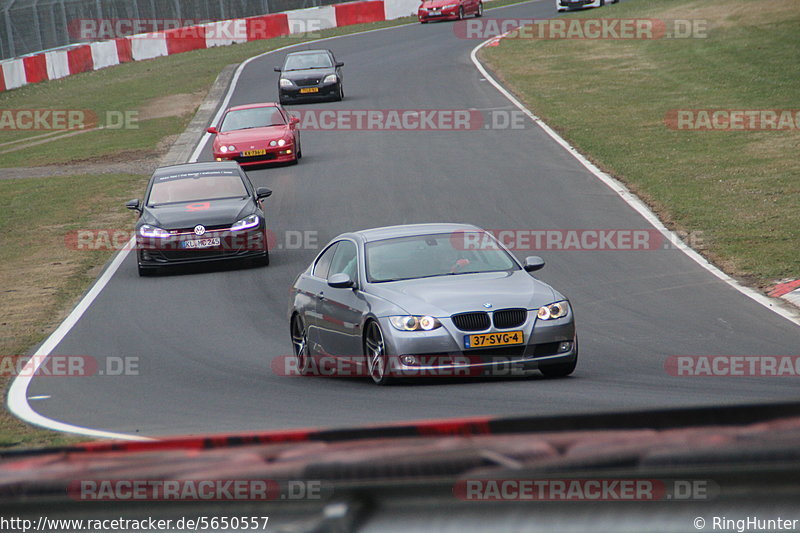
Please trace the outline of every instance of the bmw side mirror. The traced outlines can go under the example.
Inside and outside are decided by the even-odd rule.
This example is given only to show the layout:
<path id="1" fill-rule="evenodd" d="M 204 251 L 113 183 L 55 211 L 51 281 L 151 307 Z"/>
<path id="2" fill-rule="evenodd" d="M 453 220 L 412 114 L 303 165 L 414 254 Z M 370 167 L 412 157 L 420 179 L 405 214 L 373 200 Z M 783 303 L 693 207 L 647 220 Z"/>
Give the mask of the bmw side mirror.
<path id="1" fill-rule="evenodd" d="M 530 256 L 525 259 L 524 266 L 525 271 L 530 272 L 536 271 L 541 269 L 545 266 L 545 262 L 541 257 L 535 256 Z"/>
<path id="2" fill-rule="evenodd" d="M 137 212 L 140 208 L 140 200 L 138 199 L 133 199 L 128 201 L 125 205 L 127 209 L 133 210 L 137 210 Z"/>
<path id="3" fill-rule="evenodd" d="M 258 187 L 256 190 L 256 195 L 258 199 L 260 199 L 265 198 L 271 196 L 272 192 L 272 190 L 265 187 Z"/>
<path id="4" fill-rule="evenodd" d="M 350 288 L 354 287 L 354 282 L 348 274 L 344 273 L 338 273 L 331 276 L 328 280 L 328 286 L 335 288 Z"/>
<path id="5" fill-rule="evenodd" d="M 280 72 L 282 71 L 281 67 L 274 67 L 273 71 L 274 70 L 276 72 Z"/>
<path id="6" fill-rule="evenodd" d="M 218 132 L 217 128 L 213 126 L 208 128 L 207 129 L 206 131 L 211 134 L 217 134 Z"/>
<path id="7" fill-rule="evenodd" d="M 294 116 L 291 117 L 290 118 L 290 123 L 293 124 L 297 124 L 301 121 L 300 120 L 298 117 Z"/>
<path id="8" fill-rule="evenodd" d="M 344 66 L 344 62 L 336 62 L 336 67 L 342 67 Z"/>

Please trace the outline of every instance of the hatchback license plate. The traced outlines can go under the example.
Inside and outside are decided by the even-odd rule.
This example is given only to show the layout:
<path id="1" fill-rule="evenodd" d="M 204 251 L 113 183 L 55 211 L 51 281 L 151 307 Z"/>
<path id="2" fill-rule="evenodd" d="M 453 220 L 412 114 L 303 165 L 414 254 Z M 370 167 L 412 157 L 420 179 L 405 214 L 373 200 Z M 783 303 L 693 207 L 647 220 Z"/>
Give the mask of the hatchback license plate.
<path id="1" fill-rule="evenodd" d="M 183 247 L 189 249 L 193 249 L 206 248 L 220 245 L 220 237 L 215 237 L 213 238 L 200 239 L 188 240 L 183 242 Z"/>

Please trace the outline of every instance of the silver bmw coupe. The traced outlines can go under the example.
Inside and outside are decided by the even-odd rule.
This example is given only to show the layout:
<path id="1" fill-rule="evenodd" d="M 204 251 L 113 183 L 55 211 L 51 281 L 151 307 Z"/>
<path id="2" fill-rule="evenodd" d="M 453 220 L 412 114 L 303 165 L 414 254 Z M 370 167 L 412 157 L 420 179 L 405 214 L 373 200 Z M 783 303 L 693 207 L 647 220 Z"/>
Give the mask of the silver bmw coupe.
<path id="1" fill-rule="evenodd" d="M 289 319 L 295 361 L 300 374 L 313 374 L 324 359 L 327 368 L 358 369 L 353 375 L 365 375 L 382 385 L 401 377 L 429 376 L 524 375 L 536 369 L 550 378 L 570 375 L 577 365 L 578 349 L 573 311 L 568 300 L 555 289 L 529 274 L 544 267 L 544 261 L 534 255 L 521 262 L 488 232 L 475 226 L 462 224 L 418 224 L 377 228 L 342 234 L 331 241 L 294 283 L 290 292 Z M 330 361 L 346 361 L 361 364 L 337 365 Z"/>

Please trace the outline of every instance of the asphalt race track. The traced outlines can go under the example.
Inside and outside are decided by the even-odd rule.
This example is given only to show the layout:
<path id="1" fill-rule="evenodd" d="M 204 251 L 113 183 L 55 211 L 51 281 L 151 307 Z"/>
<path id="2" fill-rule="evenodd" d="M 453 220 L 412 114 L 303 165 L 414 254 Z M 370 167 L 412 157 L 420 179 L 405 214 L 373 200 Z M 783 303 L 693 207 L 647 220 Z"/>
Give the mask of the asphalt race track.
<path id="1" fill-rule="evenodd" d="M 366 379 L 284 377 L 272 372 L 270 360 L 291 353 L 287 316 L 287 291 L 295 276 L 318 253 L 316 244 L 308 249 L 275 249 L 268 268 L 210 268 L 152 278 L 138 278 L 134 254 L 129 254 L 115 276 L 53 353 L 90 355 L 102 361 L 106 357 L 138 357 L 138 376 L 34 377 L 27 392 L 32 408 L 48 418 L 83 427 L 140 435 L 158 435 L 312 427 L 339 427 L 408 420 L 479 415 L 554 414 L 796 400 L 797 380 L 790 378 L 671 377 L 664 369 L 670 355 L 798 355 L 800 328 L 733 289 L 677 250 L 535 252 L 548 262 L 539 276 L 569 297 L 575 309 L 580 341 L 580 361 L 574 376 L 564 379 L 429 380 L 379 388 Z M 524 129 L 480 129 L 473 131 L 396 132 L 388 131 L 307 131 L 302 134 L 303 159 L 299 165 L 249 171 L 253 184 L 274 190 L 267 202 L 271 227 L 283 245 L 286 232 L 312 232 L 320 246 L 342 231 L 394 224 L 447 221 L 467 222 L 494 229 L 647 229 L 652 226 L 529 120 Z M 293 109 L 512 109 L 511 104 L 478 73 L 468 56 L 479 41 L 458 39 L 450 23 L 407 26 L 324 42 L 344 62 L 346 99 L 342 102 L 289 107 Z M 280 53 L 252 61 L 243 72 L 230 104 L 275 100 Z M 488 11 L 487 17 L 549 17 L 555 15 L 551 0 Z M 211 158 L 208 145 L 199 160 Z"/>

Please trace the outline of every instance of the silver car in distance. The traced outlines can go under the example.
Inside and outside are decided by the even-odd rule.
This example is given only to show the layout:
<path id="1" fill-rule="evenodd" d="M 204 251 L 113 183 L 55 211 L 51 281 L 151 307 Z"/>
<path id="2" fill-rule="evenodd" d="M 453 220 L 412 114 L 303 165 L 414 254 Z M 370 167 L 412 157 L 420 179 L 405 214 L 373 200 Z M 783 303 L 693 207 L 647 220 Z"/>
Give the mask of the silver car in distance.
<path id="1" fill-rule="evenodd" d="M 331 241 L 294 283 L 290 293 L 289 315 L 291 335 L 298 374 L 313 374 L 322 359 L 328 360 L 324 368 L 331 368 L 330 360 L 361 363 L 338 367 L 362 370 L 349 375 L 369 376 L 378 384 L 386 384 L 398 377 L 525 375 L 535 368 L 550 378 L 570 375 L 577 365 L 578 349 L 573 313 L 569 301 L 552 287 L 529 274 L 545 266 L 542 258 L 531 256 L 521 263 L 487 231 L 466 224 L 418 224 L 378 228 L 342 234 Z"/>

